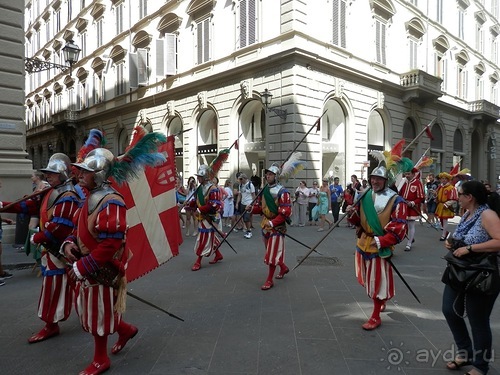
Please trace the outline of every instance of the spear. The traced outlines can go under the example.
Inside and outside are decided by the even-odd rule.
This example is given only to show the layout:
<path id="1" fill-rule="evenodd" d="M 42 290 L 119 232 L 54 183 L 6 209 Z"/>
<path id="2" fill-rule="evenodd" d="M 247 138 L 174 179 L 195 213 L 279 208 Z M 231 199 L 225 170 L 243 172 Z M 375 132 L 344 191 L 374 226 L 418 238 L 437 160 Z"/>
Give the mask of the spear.
<path id="1" fill-rule="evenodd" d="M 26 196 L 8 204 L 1 208 L 0 207 L 0 212 L 4 212 L 16 204 L 32 198 L 36 197 L 45 193 L 51 189 L 53 188 L 51 187 L 49 187 L 44 189 Z"/>
<path id="2" fill-rule="evenodd" d="M 321 118 L 326 114 L 327 110 L 325 110 L 322 114 L 311 127 L 306 133 L 300 141 L 289 154 L 282 164 L 282 167 L 290 158 L 293 155 L 300 145 L 315 127 L 319 131 L 320 122 Z M 235 222 L 221 242 L 216 248 L 216 250 L 226 241 L 229 235 L 235 228 L 243 218 L 243 215 L 241 215 L 236 222 Z M 257 200 L 263 192 L 264 188 L 269 185 L 267 183 L 259 192 L 253 200 L 249 205 L 253 205 Z"/>

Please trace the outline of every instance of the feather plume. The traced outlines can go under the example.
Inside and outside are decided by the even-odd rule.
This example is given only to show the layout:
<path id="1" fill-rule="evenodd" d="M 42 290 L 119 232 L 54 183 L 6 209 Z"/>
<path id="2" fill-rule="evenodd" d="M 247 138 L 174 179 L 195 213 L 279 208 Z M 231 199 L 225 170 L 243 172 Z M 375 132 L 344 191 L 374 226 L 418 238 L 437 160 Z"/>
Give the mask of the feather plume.
<path id="1" fill-rule="evenodd" d="M 130 142 L 125 151 L 126 152 L 131 148 L 135 146 L 144 136 L 148 134 L 148 132 L 146 128 L 141 125 L 136 125 L 133 130 L 132 133 Z"/>
<path id="2" fill-rule="evenodd" d="M 155 167 L 163 164 L 166 160 L 166 156 L 162 153 L 158 152 L 158 144 L 166 142 L 166 136 L 160 133 L 152 132 L 141 137 L 133 146 L 129 146 L 125 154 L 115 159 L 115 161 L 111 166 L 109 174 L 120 184 L 138 177 L 138 173 L 147 166 Z"/>
<path id="3" fill-rule="evenodd" d="M 228 159 L 230 151 L 230 149 L 224 149 L 219 152 L 219 153 L 217 157 L 212 161 L 209 167 L 210 169 L 209 175 L 210 179 L 216 177 L 224 162 Z"/>
<path id="4" fill-rule="evenodd" d="M 433 164 L 433 159 L 429 157 L 425 156 L 423 156 L 417 163 L 415 166 L 416 169 L 420 170 Z"/>
<path id="5" fill-rule="evenodd" d="M 371 152 L 370 150 L 370 155 L 377 159 L 380 164 L 381 161 L 385 161 L 385 156 L 383 152 L 378 150 L 372 150 Z"/>
<path id="6" fill-rule="evenodd" d="M 279 179 L 286 182 L 289 178 L 296 174 L 305 168 L 307 164 L 305 161 L 301 160 L 302 154 L 301 152 L 294 152 L 290 157 L 283 165 L 281 173 Z"/>
<path id="7" fill-rule="evenodd" d="M 406 157 L 402 157 L 398 163 L 398 172 L 403 172 L 401 173 L 409 172 L 413 169 L 414 165 L 411 159 L 410 159 Z"/>
<path id="8" fill-rule="evenodd" d="M 394 161 L 398 161 L 402 156 L 402 152 L 405 144 L 405 139 L 402 139 L 396 143 L 391 150 L 391 154 L 393 158 Z"/>
<path id="9" fill-rule="evenodd" d="M 82 163 L 85 158 L 89 152 L 96 148 L 99 148 L 104 146 L 106 142 L 103 132 L 97 129 L 91 129 L 88 137 L 86 141 L 79 151 L 76 159 L 76 163 Z"/>

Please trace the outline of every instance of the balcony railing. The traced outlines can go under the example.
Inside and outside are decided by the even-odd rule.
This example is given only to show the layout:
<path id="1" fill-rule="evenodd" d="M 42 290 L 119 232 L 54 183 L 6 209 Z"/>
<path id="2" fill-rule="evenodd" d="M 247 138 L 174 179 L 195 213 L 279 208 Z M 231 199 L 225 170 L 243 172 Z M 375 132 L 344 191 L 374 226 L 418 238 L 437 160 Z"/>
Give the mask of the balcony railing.
<path id="1" fill-rule="evenodd" d="M 407 102 L 410 101 L 414 101 L 422 103 L 429 102 L 435 100 L 443 95 L 441 88 L 442 80 L 435 76 L 429 74 L 424 71 L 416 69 L 400 75 L 400 85 L 404 88 L 403 101 Z"/>
<path id="2" fill-rule="evenodd" d="M 63 110 L 63 111 L 56 113 L 53 114 L 52 118 L 52 122 L 53 126 L 56 126 L 61 125 L 65 123 L 72 125 L 76 124 L 78 122 L 79 118 L 79 111 L 71 110 Z"/>
<path id="3" fill-rule="evenodd" d="M 495 121 L 500 119 L 500 107 L 488 101 L 484 100 L 478 100 L 469 103 L 469 111 L 476 115 L 482 116 L 484 120 L 491 120 Z"/>

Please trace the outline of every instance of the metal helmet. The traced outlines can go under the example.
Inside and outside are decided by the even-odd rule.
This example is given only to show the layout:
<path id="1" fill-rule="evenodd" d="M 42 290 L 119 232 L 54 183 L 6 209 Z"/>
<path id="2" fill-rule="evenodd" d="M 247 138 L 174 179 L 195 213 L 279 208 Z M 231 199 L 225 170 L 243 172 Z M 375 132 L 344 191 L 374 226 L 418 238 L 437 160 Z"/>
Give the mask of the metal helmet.
<path id="1" fill-rule="evenodd" d="M 388 178 L 388 173 L 385 162 L 383 161 L 381 161 L 377 167 L 371 172 L 370 177 L 373 176 L 379 177 L 383 178 L 387 180 Z"/>
<path id="2" fill-rule="evenodd" d="M 61 183 L 69 179 L 71 170 L 70 168 L 71 162 L 68 156 L 62 153 L 54 153 L 50 158 L 48 164 L 46 168 L 40 169 L 40 171 L 48 173 L 54 173 L 59 174 L 59 179 Z"/>
<path id="3" fill-rule="evenodd" d="M 276 175 L 276 178 L 278 178 L 281 173 L 281 169 L 276 164 L 272 164 L 268 169 L 265 169 L 265 173 L 270 172 Z"/>
<path id="4" fill-rule="evenodd" d="M 106 181 L 109 176 L 110 169 L 113 161 L 114 161 L 114 156 L 109 150 L 102 148 L 97 148 L 88 153 L 88 154 L 83 161 L 84 162 L 72 164 L 79 168 L 91 172 L 95 172 L 94 181 L 98 187 L 102 185 Z"/>
<path id="5" fill-rule="evenodd" d="M 209 178 L 209 166 L 204 164 L 202 164 L 201 166 L 200 164 L 198 171 L 195 175 L 202 178 L 207 179 Z"/>

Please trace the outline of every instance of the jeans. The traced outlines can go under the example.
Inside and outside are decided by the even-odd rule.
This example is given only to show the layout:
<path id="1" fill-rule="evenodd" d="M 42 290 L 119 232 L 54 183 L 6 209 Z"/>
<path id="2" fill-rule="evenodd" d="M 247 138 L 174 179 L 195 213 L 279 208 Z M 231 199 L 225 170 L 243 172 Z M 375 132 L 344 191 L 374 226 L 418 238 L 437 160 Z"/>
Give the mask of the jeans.
<path id="1" fill-rule="evenodd" d="M 340 203 L 336 200 L 331 202 L 333 221 L 334 223 L 338 221 L 339 219 Z"/>
<path id="2" fill-rule="evenodd" d="M 464 294 L 456 291 L 449 286 L 445 285 L 442 302 L 442 310 L 451 331 L 458 349 L 458 357 L 466 358 L 472 362 L 473 366 L 484 374 L 488 372 L 489 366 L 489 362 L 492 356 L 492 335 L 490 325 L 490 316 L 498 293 L 493 295 L 480 295 L 467 293 L 464 301 Z M 465 309 L 471 328 L 472 340 L 469 334 L 464 317 L 462 317 L 464 314 Z"/>

